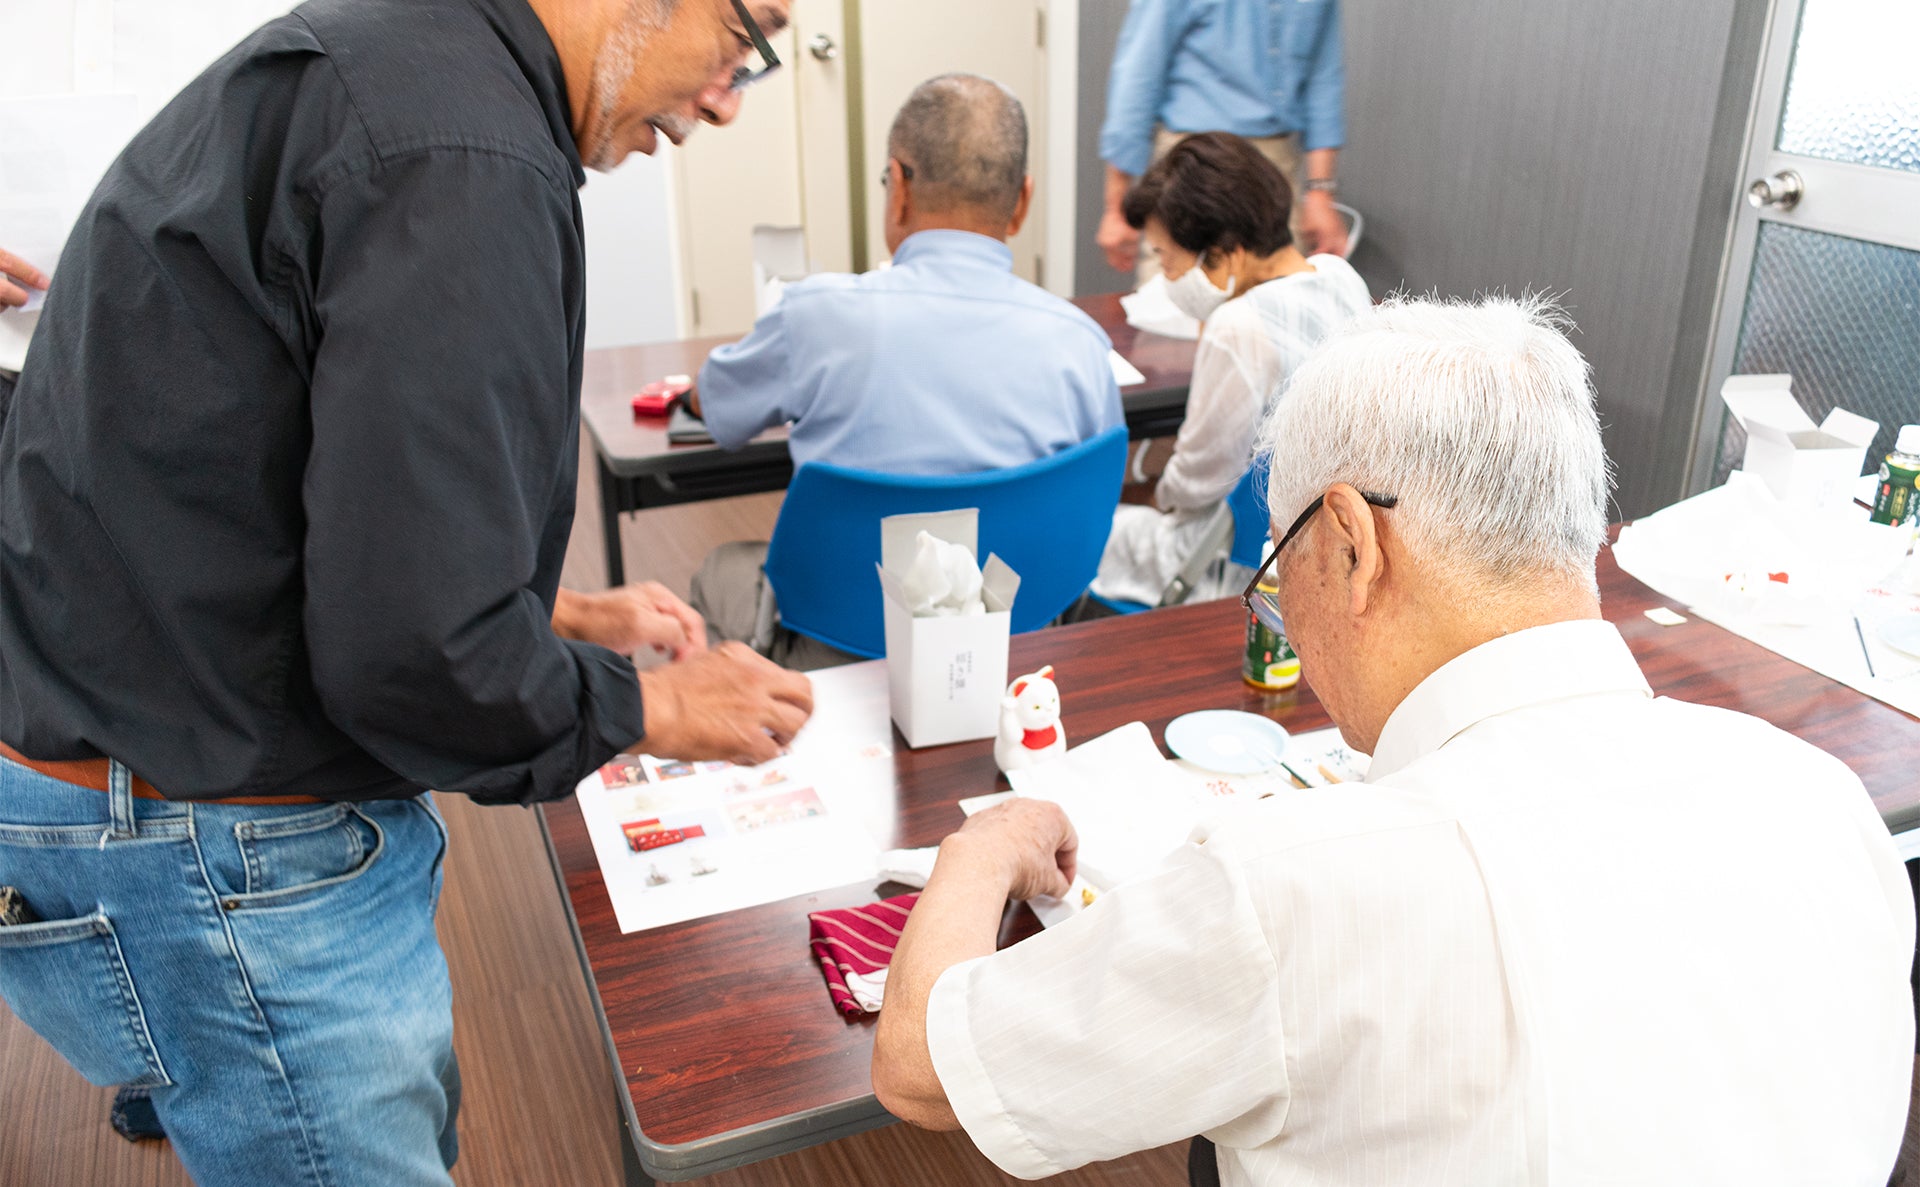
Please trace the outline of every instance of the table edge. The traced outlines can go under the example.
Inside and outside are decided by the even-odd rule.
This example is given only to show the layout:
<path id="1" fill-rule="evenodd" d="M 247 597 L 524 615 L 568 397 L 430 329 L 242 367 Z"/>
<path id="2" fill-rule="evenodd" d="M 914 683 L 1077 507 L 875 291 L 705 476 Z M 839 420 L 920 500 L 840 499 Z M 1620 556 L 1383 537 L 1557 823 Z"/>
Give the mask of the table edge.
<path id="1" fill-rule="evenodd" d="M 536 805 L 536 814 L 549 866 L 567 918 L 568 929 L 612 1073 L 618 1107 L 644 1171 L 655 1180 L 678 1181 L 705 1176 L 877 1128 L 898 1121 L 869 1094 L 678 1144 L 657 1143 L 647 1136 L 640 1123 L 598 987 L 547 818 L 547 804 Z"/>

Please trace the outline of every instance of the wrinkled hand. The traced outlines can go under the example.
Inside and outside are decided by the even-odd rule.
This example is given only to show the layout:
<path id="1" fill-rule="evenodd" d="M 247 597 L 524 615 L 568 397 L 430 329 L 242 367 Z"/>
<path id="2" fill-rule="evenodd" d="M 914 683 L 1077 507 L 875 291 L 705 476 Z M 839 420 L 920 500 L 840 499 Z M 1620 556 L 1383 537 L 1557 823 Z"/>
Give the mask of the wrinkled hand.
<path id="1" fill-rule="evenodd" d="M 778 757 L 813 712 L 812 686 L 805 675 L 780 668 L 741 643 L 728 642 L 678 663 L 640 673 L 646 728 L 641 748 L 657 757 L 687 760 L 725 760 L 755 765 Z"/>
<path id="2" fill-rule="evenodd" d="M 950 846 L 977 859 L 997 863 L 1006 876 L 1009 897 L 1020 901 L 1042 896 L 1061 897 L 1067 893 L 1077 870 L 1077 836 L 1064 811 L 1053 802 L 1016 796 L 970 817 L 960 831 L 943 842 L 940 861 L 946 859 Z"/>
<path id="3" fill-rule="evenodd" d="M 25 305 L 30 295 L 26 289 L 45 290 L 51 281 L 47 275 L 23 259 L 5 250 L 0 248 L 0 309 Z"/>
<path id="4" fill-rule="evenodd" d="M 1117 211 L 1108 210 L 1103 217 L 1096 234 L 1096 243 L 1103 251 L 1110 266 L 1119 271 L 1131 273 L 1135 270 L 1138 258 L 1140 232 L 1129 225 L 1123 215 Z"/>
<path id="5" fill-rule="evenodd" d="M 1303 254 L 1328 254 L 1345 256 L 1348 234 L 1345 221 L 1335 206 L 1332 196 L 1324 191 L 1308 191 L 1303 194 L 1299 213 L 1300 249 Z"/>
<path id="6" fill-rule="evenodd" d="M 565 637 L 593 643 L 626 655 L 650 650 L 671 655 L 676 660 L 707 650 L 705 625 L 699 614 L 664 586 L 652 581 L 589 594 L 563 590 L 555 605 L 554 630 Z"/>

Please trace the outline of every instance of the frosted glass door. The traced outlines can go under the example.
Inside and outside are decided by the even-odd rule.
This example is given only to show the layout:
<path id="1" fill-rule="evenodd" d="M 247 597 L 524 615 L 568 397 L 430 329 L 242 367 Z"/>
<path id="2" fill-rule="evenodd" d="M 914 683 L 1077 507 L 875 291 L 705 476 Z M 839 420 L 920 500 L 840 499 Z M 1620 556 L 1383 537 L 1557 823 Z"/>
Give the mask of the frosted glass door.
<path id="1" fill-rule="evenodd" d="M 1920 42 L 1920 1 L 1895 0 L 1779 0 L 1762 63 L 1753 141 L 1749 148 L 1711 363 L 1702 400 L 1689 490 L 1721 482 L 1744 453 L 1744 433 L 1726 415 L 1717 393 L 1726 375 L 1784 371 L 1794 376 L 1794 391 L 1816 420 L 1838 405 L 1880 421 L 1881 435 L 1869 452 L 1867 467 L 1875 467 L 1902 423 L 1920 423 L 1920 72 L 1915 55 Z"/>

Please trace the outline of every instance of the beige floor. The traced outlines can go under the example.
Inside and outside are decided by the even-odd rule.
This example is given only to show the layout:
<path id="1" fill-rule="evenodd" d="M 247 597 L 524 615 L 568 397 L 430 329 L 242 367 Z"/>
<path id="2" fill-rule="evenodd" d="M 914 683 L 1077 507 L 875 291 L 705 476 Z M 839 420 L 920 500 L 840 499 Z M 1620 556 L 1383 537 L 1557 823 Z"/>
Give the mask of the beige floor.
<path id="1" fill-rule="evenodd" d="M 459 797 L 441 798 L 453 836 L 439 928 L 453 974 L 458 1052 L 465 1075 L 461 1160 L 454 1177 L 463 1187 L 610 1186 L 620 1183 L 620 1162 L 610 1096 L 610 1076 L 533 814 L 521 809 L 478 809 Z M 0 1186 L 173 1187 L 189 1181 L 167 1145 L 127 1145 L 105 1123 L 111 1092 L 88 1085 L 0 1006 Z M 717 1187 L 904 1187 L 1013 1184 L 972 1150 L 964 1138 L 893 1127 L 702 1180 Z M 779 497 L 769 495 L 633 515 L 624 526 L 629 580 L 658 579 L 681 592 L 708 547 L 727 538 L 766 537 L 777 511 Z M 1052 1180 L 1075 1187 L 1170 1187 L 1184 1182 L 1184 1148 L 1166 1148 Z M 583 590 L 605 585 L 596 499 L 584 463 L 580 506 L 565 581 Z"/>

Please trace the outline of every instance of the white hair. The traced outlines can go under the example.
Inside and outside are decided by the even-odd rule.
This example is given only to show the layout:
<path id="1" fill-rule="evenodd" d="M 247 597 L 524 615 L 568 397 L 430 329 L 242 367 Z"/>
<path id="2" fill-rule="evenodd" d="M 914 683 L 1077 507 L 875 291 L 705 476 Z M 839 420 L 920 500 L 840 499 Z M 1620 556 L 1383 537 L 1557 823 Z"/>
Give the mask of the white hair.
<path id="1" fill-rule="evenodd" d="M 1263 428 L 1261 451 L 1272 454 L 1269 513 L 1283 527 L 1335 482 L 1399 499 L 1390 516 L 1394 530 L 1421 562 L 1471 585 L 1521 587 L 1546 578 L 1572 578 L 1594 588 L 1594 561 L 1605 538 L 1610 479 L 1587 362 L 1562 331 L 1566 320 L 1551 298 L 1488 298 L 1472 303 L 1400 296 L 1362 313 L 1326 339 L 1294 376 Z"/>

